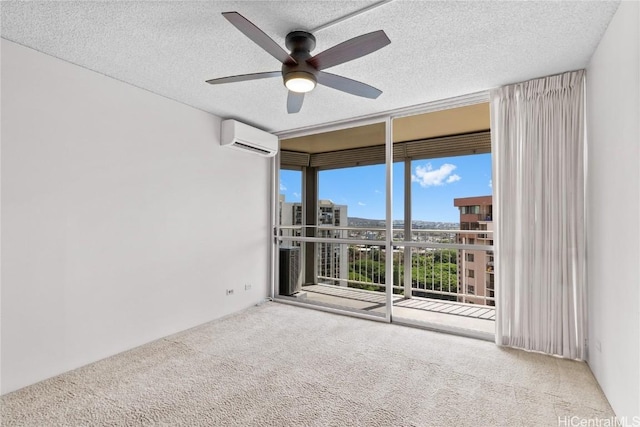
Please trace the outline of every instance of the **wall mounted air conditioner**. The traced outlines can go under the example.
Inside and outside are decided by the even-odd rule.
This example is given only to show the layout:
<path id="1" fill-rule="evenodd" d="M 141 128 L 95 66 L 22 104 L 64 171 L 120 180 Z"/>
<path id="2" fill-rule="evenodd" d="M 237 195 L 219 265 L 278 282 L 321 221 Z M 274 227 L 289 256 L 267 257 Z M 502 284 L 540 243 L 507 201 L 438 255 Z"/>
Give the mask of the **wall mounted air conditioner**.
<path id="1" fill-rule="evenodd" d="M 278 150 L 279 140 L 277 136 L 245 124 L 235 120 L 223 120 L 221 126 L 221 146 L 228 147 L 253 153 L 268 157 L 276 156 Z"/>

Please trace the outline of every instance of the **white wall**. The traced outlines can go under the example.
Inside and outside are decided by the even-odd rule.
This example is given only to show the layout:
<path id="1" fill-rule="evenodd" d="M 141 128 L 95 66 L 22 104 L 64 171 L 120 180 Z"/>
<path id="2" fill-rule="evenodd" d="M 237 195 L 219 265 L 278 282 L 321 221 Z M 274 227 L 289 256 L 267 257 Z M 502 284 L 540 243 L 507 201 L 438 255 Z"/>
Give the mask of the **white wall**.
<path id="1" fill-rule="evenodd" d="M 616 413 L 620 417 L 640 416 L 640 176 L 640 33 L 640 2 L 622 2 L 587 69 L 588 183 L 588 221 L 589 351 L 588 363 Z"/>
<path id="2" fill-rule="evenodd" d="M 29 384 L 233 312 L 264 300 L 268 294 L 269 260 L 270 167 L 268 159 L 219 147 L 219 118 L 2 39 L 2 210 L 1 391 L 5 393 Z M 225 289 L 234 288 L 234 295 L 226 296 Z M 245 292 L 245 282 L 253 286 Z"/>

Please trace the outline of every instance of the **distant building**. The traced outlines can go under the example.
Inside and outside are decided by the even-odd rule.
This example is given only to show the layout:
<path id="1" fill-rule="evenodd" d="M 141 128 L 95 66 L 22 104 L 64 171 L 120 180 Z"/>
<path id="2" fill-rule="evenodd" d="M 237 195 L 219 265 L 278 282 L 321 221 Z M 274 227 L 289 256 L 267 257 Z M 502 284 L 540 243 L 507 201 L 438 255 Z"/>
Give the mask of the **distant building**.
<path id="1" fill-rule="evenodd" d="M 347 286 L 348 274 L 348 246 L 344 244 L 335 244 L 323 243 L 318 245 L 318 280 L 322 283 L 331 283 Z M 318 230 L 317 237 L 330 238 L 347 238 L 347 231 L 332 229 L 339 227 L 348 227 L 347 205 L 338 205 L 329 200 L 320 200 L 318 204 Z M 303 215 L 302 204 L 298 202 L 291 203 L 285 201 L 284 195 L 280 195 L 280 226 L 303 226 Z M 300 230 L 283 230 L 281 234 L 291 236 L 300 236 Z"/>
<path id="2" fill-rule="evenodd" d="M 483 297 L 494 298 L 494 264 L 493 251 L 477 250 L 460 250 L 458 254 L 458 292 L 465 295 L 458 298 L 460 302 L 491 305 L 495 305 L 494 299 L 487 300 Z M 493 245 L 493 233 L 484 233 L 480 231 L 493 231 L 493 225 L 492 196 L 481 196 L 454 199 L 454 206 L 458 207 L 460 212 L 460 230 L 476 231 L 473 233 L 458 233 L 456 242 L 472 245 Z"/>

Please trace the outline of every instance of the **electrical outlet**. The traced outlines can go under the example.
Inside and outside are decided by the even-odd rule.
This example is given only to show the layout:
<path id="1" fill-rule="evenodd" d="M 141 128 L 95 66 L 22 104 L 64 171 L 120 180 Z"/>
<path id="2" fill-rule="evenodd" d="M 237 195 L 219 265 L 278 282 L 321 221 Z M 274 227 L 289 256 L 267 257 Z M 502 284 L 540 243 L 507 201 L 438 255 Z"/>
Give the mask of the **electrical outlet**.
<path id="1" fill-rule="evenodd" d="M 234 290 L 232 289 L 228 289 L 227 288 L 226 293 L 227 296 L 232 295 L 234 294 Z"/>
<path id="2" fill-rule="evenodd" d="M 251 289 L 251 285 L 252 284 L 248 283 L 246 284 L 245 285 L 245 290 L 249 290 Z"/>

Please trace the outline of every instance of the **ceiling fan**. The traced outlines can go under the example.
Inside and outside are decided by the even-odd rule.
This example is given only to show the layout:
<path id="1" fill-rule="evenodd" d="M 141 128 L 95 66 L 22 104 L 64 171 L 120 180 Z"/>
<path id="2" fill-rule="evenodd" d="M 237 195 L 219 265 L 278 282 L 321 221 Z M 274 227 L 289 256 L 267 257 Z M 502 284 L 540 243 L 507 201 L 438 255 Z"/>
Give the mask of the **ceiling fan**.
<path id="1" fill-rule="evenodd" d="M 322 70 L 359 58 L 390 44 L 390 40 L 382 30 L 376 31 L 353 38 L 326 50 L 312 57 L 310 53 L 315 47 L 316 39 L 311 33 L 304 31 L 294 31 L 287 34 L 285 43 L 290 52 L 288 53 L 260 29 L 237 12 L 223 12 L 223 16 L 246 36 L 282 63 L 282 70 L 232 76 L 207 80 L 208 84 L 221 84 L 282 76 L 284 83 L 288 90 L 287 108 L 288 114 L 300 112 L 304 98 L 304 94 L 314 89 L 317 84 L 325 85 L 344 92 L 374 100 L 383 92 L 378 89 L 364 83 L 341 76 L 329 73 Z"/>

